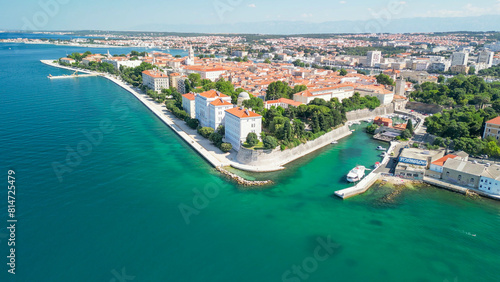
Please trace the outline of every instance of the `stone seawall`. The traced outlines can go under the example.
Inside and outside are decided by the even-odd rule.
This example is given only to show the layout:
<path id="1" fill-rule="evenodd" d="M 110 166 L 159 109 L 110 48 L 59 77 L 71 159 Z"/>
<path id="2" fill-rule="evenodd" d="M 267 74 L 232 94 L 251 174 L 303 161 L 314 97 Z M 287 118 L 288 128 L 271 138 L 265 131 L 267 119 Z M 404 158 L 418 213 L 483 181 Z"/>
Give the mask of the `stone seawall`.
<path id="1" fill-rule="evenodd" d="M 274 150 L 253 150 L 242 147 L 239 151 L 237 157 L 237 161 L 242 164 L 248 165 L 271 164 L 278 166 L 282 166 L 297 159 L 331 143 L 332 141 L 340 139 L 347 136 L 352 133 L 351 132 L 346 124 L 342 127 L 335 129 L 316 139 L 300 145 L 294 148 L 282 151 L 279 148 Z"/>
<path id="2" fill-rule="evenodd" d="M 392 114 L 394 113 L 394 106 L 392 103 L 387 105 L 383 105 L 373 110 L 367 109 L 358 110 L 349 112 L 346 113 L 347 120 L 350 121 L 362 119 L 366 119 L 373 118 L 377 116 L 382 116 Z"/>

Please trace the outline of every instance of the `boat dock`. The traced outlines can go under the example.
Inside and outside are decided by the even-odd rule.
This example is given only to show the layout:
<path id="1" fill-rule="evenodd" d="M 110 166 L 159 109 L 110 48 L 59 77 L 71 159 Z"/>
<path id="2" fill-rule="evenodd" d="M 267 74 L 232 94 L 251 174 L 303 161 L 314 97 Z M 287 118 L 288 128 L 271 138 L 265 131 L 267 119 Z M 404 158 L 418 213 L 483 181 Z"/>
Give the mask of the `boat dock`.
<path id="1" fill-rule="evenodd" d="M 365 192 L 380 178 L 381 174 L 380 170 L 384 166 L 389 162 L 390 158 L 390 154 L 395 148 L 399 144 L 396 142 L 391 142 L 391 145 L 387 152 L 386 156 L 383 159 L 379 168 L 375 169 L 354 186 L 340 190 L 336 191 L 335 195 L 343 199 L 347 199 L 347 198 L 361 194 Z"/>
<path id="2" fill-rule="evenodd" d="M 99 76 L 96 74 L 81 74 L 75 73 L 70 75 L 55 76 L 49 75 L 48 78 L 51 79 L 57 79 L 72 78 L 89 77 Z"/>

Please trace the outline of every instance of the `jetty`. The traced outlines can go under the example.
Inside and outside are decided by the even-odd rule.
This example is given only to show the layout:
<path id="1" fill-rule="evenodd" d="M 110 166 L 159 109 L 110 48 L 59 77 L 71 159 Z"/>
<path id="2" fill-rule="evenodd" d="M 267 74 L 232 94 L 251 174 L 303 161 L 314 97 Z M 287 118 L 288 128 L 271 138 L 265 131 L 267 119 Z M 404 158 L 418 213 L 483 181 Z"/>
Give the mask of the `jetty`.
<path id="1" fill-rule="evenodd" d="M 380 170 L 384 166 L 389 162 L 390 158 L 390 153 L 394 150 L 398 143 L 399 142 L 391 142 L 391 145 L 387 152 L 386 156 L 383 159 L 379 168 L 375 169 L 372 171 L 358 183 L 355 186 L 336 191 L 334 194 L 340 198 L 345 199 L 364 193 L 379 179 L 381 175 Z"/>
<path id="2" fill-rule="evenodd" d="M 87 77 L 91 77 L 98 76 L 98 74 L 78 74 L 78 72 L 76 72 L 70 75 L 52 76 L 50 73 L 47 77 L 50 79 L 57 79 L 74 78 Z"/>

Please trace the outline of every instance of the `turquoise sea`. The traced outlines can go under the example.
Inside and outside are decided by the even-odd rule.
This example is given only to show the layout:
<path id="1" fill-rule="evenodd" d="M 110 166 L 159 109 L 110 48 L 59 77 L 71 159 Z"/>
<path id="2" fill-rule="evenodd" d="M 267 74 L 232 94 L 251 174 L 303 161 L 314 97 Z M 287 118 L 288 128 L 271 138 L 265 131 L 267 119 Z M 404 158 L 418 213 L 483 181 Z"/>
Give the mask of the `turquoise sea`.
<path id="1" fill-rule="evenodd" d="M 500 203 L 485 199 L 471 199 L 458 194 L 430 187 L 402 189 L 375 186 L 365 194 L 343 201 L 333 196 L 333 192 L 348 186 L 344 179 L 347 172 L 358 164 L 370 166 L 380 159 L 375 148 L 379 143 L 370 139 L 360 125 L 353 135 L 289 165 L 286 171 L 249 177 L 275 180 L 276 185 L 265 190 L 246 190 L 221 178 L 214 169 L 130 94 L 106 79 L 96 77 L 75 79 L 50 80 L 45 76 L 71 73 L 40 64 L 39 59 L 55 59 L 75 51 L 84 52 L 90 48 L 13 44 L 0 44 L 0 170 L 5 180 L 0 199 L 0 281 L 347 281 L 498 281 L 500 258 Z M 8 169 L 16 170 L 16 275 L 8 273 L 7 174 Z M 124 48 L 110 50 L 111 54 L 131 51 Z M 94 52 L 106 53 L 107 49 L 89 49 Z M 81 158 L 75 157 L 74 151 L 80 151 Z M 55 172 L 54 165 L 59 171 L 60 179 Z"/>

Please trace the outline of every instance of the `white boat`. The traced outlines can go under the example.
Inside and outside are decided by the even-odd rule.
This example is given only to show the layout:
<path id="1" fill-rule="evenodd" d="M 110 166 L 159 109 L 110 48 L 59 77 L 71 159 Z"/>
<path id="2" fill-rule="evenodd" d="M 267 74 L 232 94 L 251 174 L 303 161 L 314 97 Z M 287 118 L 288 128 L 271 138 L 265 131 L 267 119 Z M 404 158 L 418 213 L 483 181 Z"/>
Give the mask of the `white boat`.
<path id="1" fill-rule="evenodd" d="M 387 154 L 388 153 L 384 152 L 380 155 L 380 157 L 384 157 L 383 158 L 387 156 Z"/>
<path id="2" fill-rule="evenodd" d="M 387 149 L 381 146 L 379 146 L 375 149 L 382 151 L 386 151 Z"/>
<path id="3" fill-rule="evenodd" d="M 366 168 L 363 166 L 356 166 L 355 168 L 350 171 L 347 175 L 346 179 L 350 182 L 355 182 L 359 181 L 364 177 Z"/>
<path id="4" fill-rule="evenodd" d="M 376 162 L 374 165 L 374 167 L 375 169 L 379 167 L 380 167 L 381 163 L 380 162 Z"/>
<path id="5" fill-rule="evenodd" d="M 336 141 L 332 141 L 331 144 L 337 144 L 339 142 L 335 140 Z"/>

